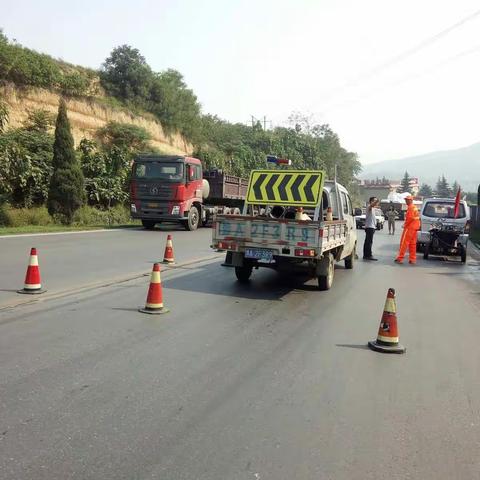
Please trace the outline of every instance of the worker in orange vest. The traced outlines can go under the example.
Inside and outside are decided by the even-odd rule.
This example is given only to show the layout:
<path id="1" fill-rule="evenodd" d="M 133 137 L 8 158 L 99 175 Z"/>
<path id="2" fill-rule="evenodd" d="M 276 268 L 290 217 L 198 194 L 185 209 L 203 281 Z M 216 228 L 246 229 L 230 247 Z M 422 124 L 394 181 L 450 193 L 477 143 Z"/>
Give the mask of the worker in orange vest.
<path id="1" fill-rule="evenodd" d="M 416 252 L 417 232 L 420 228 L 420 218 L 418 210 L 413 201 L 413 197 L 410 195 L 404 198 L 407 205 L 407 210 L 401 238 L 399 252 L 394 262 L 401 264 L 403 261 L 407 248 L 409 248 L 409 264 L 416 264 Z"/>

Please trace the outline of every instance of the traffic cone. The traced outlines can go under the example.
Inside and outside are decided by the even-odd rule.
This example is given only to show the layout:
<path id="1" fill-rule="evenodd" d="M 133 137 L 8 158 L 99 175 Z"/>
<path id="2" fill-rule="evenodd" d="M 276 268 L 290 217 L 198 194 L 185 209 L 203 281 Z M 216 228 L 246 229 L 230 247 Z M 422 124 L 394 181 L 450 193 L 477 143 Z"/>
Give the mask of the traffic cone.
<path id="1" fill-rule="evenodd" d="M 170 234 L 167 236 L 167 240 L 164 255 L 163 263 L 168 264 L 175 264 L 173 248 L 172 236 Z"/>
<path id="2" fill-rule="evenodd" d="M 373 350 L 384 353 L 405 353 L 406 348 L 399 344 L 399 337 L 397 323 L 395 295 L 395 290 L 389 287 L 383 313 L 378 332 L 377 339 L 368 342 L 368 346 Z"/>
<path id="3" fill-rule="evenodd" d="M 139 308 L 138 310 L 143 313 L 154 314 L 161 314 L 166 313 L 170 310 L 164 307 L 163 302 L 163 298 L 161 281 L 160 272 L 160 263 L 155 263 L 152 270 L 150 283 L 147 298 L 146 303 L 144 308 Z"/>
<path id="4" fill-rule="evenodd" d="M 40 294 L 45 292 L 46 290 L 42 288 L 41 281 L 40 272 L 38 264 L 38 259 L 37 252 L 36 248 L 31 248 L 29 264 L 27 270 L 25 278 L 24 287 L 22 290 L 18 290 L 17 292 L 23 294 Z"/>

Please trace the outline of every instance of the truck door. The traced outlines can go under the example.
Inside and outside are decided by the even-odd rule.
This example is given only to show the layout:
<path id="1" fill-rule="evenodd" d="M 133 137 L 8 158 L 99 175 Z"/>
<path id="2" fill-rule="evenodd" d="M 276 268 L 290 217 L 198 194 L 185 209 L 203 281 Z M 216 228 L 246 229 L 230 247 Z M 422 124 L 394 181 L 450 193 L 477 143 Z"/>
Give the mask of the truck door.
<path id="1" fill-rule="evenodd" d="M 202 201 L 202 170 L 200 165 L 192 163 L 186 163 L 186 199 L 189 202 L 188 207 L 190 207 L 194 200 Z"/>
<path id="2" fill-rule="evenodd" d="M 346 242 L 343 256 L 349 256 L 353 249 L 355 244 L 356 238 L 356 226 L 351 203 L 350 199 L 347 193 L 343 191 L 340 191 L 340 194 L 343 212 L 343 217 L 346 222 L 347 226 L 346 238 Z"/>

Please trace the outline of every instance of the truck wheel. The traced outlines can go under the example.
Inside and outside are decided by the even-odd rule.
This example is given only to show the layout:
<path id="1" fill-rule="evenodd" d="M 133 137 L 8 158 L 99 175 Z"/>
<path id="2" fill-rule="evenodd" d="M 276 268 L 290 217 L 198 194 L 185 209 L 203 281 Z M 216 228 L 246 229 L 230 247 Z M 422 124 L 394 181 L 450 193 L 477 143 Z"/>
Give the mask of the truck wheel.
<path id="1" fill-rule="evenodd" d="M 467 250 L 466 247 L 463 247 L 461 253 L 460 258 L 461 256 L 461 261 L 462 263 L 466 263 Z"/>
<path id="2" fill-rule="evenodd" d="M 332 255 L 328 253 L 328 267 L 327 274 L 325 275 L 319 275 L 318 278 L 318 282 L 319 290 L 324 291 L 329 290 L 331 287 L 333 283 L 334 275 L 334 259 Z"/>
<path id="3" fill-rule="evenodd" d="M 348 269 L 353 269 L 354 265 L 354 261 L 356 256 L 356 246 L 355 246 L 350 256 L 346 257 L 344 260 L 345 268 Z"/>
<path id="4" fill-rule="evenodd" d="M 253 266 L 246 265 L 239 267 L 235 267 L 235 274 L 237 278 L 240 283 L 244 283 L 248 282 L 252 273 Z"/>
<path id="5" fill-rule="evenodd" d="M 425 244 L 424 248 L 423 257 L 426 260 L 428 260 L 429 256 L 429 244 Z"/>
<path id="6" fill-rule="evenodd" d="M 187 220 L 185 221 L 184 225 L 186 230 L 189 231 L 193 231 L 197 229 L 199 224 L 199 215 L 198 210 L 197 208 L 193 206 L 189 211 Z"/>
<path id="7" fill-rule="evenodd" d="M 142 224 L 145 229 L 149 230 L 153 230 L 155 226 L 156 222 L 155 221 L 147 220 L 142 220 Z"/>

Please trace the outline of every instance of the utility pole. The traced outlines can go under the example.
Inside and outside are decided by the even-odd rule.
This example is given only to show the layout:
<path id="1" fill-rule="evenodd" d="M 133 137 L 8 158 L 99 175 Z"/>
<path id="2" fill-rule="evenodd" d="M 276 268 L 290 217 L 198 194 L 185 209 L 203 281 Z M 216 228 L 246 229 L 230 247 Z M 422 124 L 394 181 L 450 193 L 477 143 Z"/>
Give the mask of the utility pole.
<path id="1" fill-rule="evenodd" d="M 263 130 L 266 131 L 267 127 L 266 128 L 267 123 L 269 123 L 271 127 L 272 123 L 272 121 L 267 119 L 267 118 L 264 114 L 263 119 L 263 120 L 258 119 L 252 115 L 250 115 L 251 117 L 251 122 L 252 128 L 258 123 L 260 123 L 262 125 L 263 122 Z"/>

